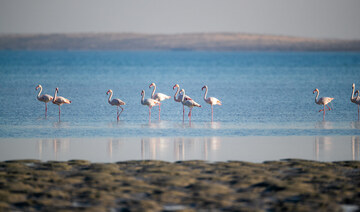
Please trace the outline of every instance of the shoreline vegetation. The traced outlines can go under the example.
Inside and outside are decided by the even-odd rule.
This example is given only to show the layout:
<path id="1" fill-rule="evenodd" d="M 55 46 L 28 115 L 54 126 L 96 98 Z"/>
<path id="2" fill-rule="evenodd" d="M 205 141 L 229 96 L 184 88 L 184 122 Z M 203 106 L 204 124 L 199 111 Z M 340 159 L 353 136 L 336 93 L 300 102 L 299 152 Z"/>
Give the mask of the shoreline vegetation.
<path id="1" fill-rule="evenodd" d="M 0 162 L 0 211 L 108 211 L 112 210 L 121 211 L 224 211 L 356 211 L 360 209 L 360 161 L 322 162 L 294 159 L 279 160 L 260 163 L 254 163 L 235 161 L 209 163 L 205 161 L 180 161 L 175 163 L 160 161 L 128 161 L 113 163 L 93 163 L 82 160 L 73 160 L 65 162 L 54 161 L 42 162 L 38 160 L 19 160 Z"/>
<path id="2" fill-rule="evenodd" d="M 142 51 L 146 50 L 165 51 L 360 51 L 360 40 L 319 39 L 284 36 L 248 34 L 240 33 L 200 33 L 178 34 L 149 34 L 127 33 L 83 33 L 65 34 L 59 33 L 57 34 L 0 34 L 0 50 L 103 50 Z"/>

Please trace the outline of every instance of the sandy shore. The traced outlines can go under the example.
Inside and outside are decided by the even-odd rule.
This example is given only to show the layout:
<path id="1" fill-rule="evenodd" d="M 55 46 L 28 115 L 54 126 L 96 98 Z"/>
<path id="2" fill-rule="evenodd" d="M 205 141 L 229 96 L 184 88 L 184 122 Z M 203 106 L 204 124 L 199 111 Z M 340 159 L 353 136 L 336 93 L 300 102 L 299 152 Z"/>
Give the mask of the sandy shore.
<path id="1" fill-rule="evenodd" d="M 326 163 L 291 159 L 292 160 L 274 161 L 261 163 L 231 162 L 208 163 L 203 161 L 186 161 L 174 163 L 159 161 L 130 161 L 106 164 L 77 160 L 65 162 L 42 162 L 35 160 L 23 160 L 0 162 L 0 211 L 75 211 L 79 210 L 94 211 L 144 211 L 197 211 L 201 210 L 224 211 L 354 211 L 360 209 L 360 161 L 355 161 Z"/>

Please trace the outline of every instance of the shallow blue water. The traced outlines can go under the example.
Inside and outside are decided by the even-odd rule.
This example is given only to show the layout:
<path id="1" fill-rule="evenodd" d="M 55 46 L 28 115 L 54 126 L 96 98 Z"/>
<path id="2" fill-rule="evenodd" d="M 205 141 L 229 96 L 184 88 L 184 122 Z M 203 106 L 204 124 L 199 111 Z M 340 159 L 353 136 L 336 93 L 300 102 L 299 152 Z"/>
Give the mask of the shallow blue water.
<path id="1" fill-rule="evenodd" d="M 174 136 L 244 136 L 323 135 L 360 135 L 360 124 L 357 120 L 357 106 L 350 102 L 352 82 L 360 87 L 360 53 L 304 52 L 150 52 L 58 51 L 0 51 L 0 137 L 19 137 L 23 138 L 38 137 L 48 138 L 61 137 L 130 137 L 147 136 L 151 137 Z M 202 105 L 202 108 L 194 108 L 191 125 L 186 118 L 182 123 L 182 105 L 170 99 L 162 103 L 161 122 L 158 121 L 158 108 L 153 108 L 151 125 L 148 121 L 148 108 L 140 104 L 140 93 L 143 88 L 148 99 L 152 91 L 148 86 L 153 82 L 157 83 L 157 91 L 173 96 L 175 92 L 171 89 L 176 83 L 186 90 L 186 94 Z M 58 119 L 58 107 L 50 103 L 48 107 L 48 117 L 44 118 L 44 104 L 36 99 L 37 92 L 34 88 L 40 83 L 43 87 L 43 93 L 54 95 L 55 88 L 59 87 L 59 95 L 71 100 L 72 104 L 62 106 L 61 123 Z M 318 111 L 322 108 L 314 103 L 315 95 L 311 92 L 316 88 L 320 89 L 320 96 L 334 97 L 331 111 L 327 112 L 325 119 Z M 106 91 L 112 88 L 115 98 L 119 98 L 126 102 L 125 109 L 120 118 L 120 122 L 116 122 L 116 108 L 108 105 Z M 212 124 L 210 106 L 204 102 L 202 86 L 206 84 L 209 88 L 208 96 L 214 96 L 221 100 L 223 105 L 214 107 L 214 120 Z"/>

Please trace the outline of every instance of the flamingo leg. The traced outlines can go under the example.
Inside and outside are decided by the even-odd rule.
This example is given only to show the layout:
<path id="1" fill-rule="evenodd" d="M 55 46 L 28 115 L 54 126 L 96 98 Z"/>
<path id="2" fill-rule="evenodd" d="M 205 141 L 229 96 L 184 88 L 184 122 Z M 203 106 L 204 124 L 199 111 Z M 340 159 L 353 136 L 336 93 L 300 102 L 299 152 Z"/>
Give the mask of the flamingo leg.
<path id="1" fill-rule="evenodd" d="M 60 117 L 61 113 L 60 104 L 59 106 L 59 120 L 60 122 Z"/>
<path id="2" fill-rule="evenodd" d="M 119 107 L 117 105 L 117 121 L 119 121 Z"/>
<path id="3" fill-rule="evenodd" d="M 45 103 L 45 118 L 47 115 L 47 103 Z"/>
<path id="4" fill-rule="evenodd" d="M 119 117 L 120 116 L 124 109 L 120 106 L 119 107 L 121 108 L 121 112 L 119 113 Z"/>
<path id="5" fill-rule="evenodd" d="M 360 105 L 358 105 L 358 122 L 359 120 L 359 109 Z"/>
<path id="6" fill-rule="evenodd" d="M 149 107 L 149 122 L 151 122 L 151 107 Z"/>
<path id="7" fill-rule="evenodd" d="M 323 121 L 325 118 L 325 106 L 324 104 L 323 115 Z"/>
<path id="8" fill-rule="evenodd" d="M 160 122 L 160 118 L 161 108 L 161 104 L 159 102 L 159 120 Z"/>
<path id="9" fill-rule="evenodd" d="M 329 112 L 331 109 L 327 104 L 326 107 L 327 105 Z"/>
<path id="10" fill-rule="evenodd" d="M 191 121 L 191 116 L 192 108 L 190 108 L 190 111 L 188 115 L 189 119 L 190 123 Z"/>
<path id="11" fill-rule="evenodd" d="M 184 104 L 183 106 L 183 123 L 184 121 L 184 112 L 185 114 Z"/>
<path id="12" fill-rule="evenodd" d="M 213 105 L 211 105 L 211 120 L 213 123 Z"/>

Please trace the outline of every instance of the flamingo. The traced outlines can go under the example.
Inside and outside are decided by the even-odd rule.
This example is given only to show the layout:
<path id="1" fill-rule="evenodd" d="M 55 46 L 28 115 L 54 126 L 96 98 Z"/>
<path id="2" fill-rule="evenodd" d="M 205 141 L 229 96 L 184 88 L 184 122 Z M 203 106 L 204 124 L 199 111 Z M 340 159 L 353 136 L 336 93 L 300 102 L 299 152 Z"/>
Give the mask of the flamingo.
<path id="1" fill-rule="evenodd" d="M 323 111 L 323 120 L 325 117 L 325 106 L 327 106 L 329 111 L 332 109 L 327 105 L 327 104 L 331 102 L 334 98 L 326 97 L 320 97 L 322 98 L 318 99 L 319 94 L 319 90 L 317 88 L 313 91 L 313 95 L 316 91 L 317 93 L 317 94 L 315 98 L 315 103 L 319 105 L 323 105 L 324 107 L 323 109 L 319 110 L 319 112 Z"/>
<path id="2" fill-rule="evenodd" d="M 146 91 L 142 90 L 141 95 L 142 96 L 141 103 L 143 105 L 147 105 L 149 108 L 149 123 L 151 119 L 151 108 L 156 105 L 160 105 L 160 102 L 151 98 L 145 99 L 144 100 L 145 92 Z"/>
<path id="3" fill-rule="evenodd" d="M 202 88 L 202 91 L 205 87 L 206 90 L 204 96 L 204 101 L 209 104 L 211 105 L 211 110 L 212 122 L 213 120 L 213 105 L 222 105 L 221 101 L 214 97 L 210 97 L 206 98 L 208 92 L 208 88 L 205 84 Z"/>
<path id="4" fill-rule="evenodd" d="M 109 89 L 106 94 L 108 95 L 110 92 L 109 100 L 108 98 L 108 103 L 113 106 L 117 106 L 117 121 L 119 121 L 119 117 L 121 113 L 122 113 L 124 109 L 120 106 L 123 105 L 127 104 L 125 102 L 121 100 L 116 98 L 117 99 L 112 99 L 111 101 L 111 99 L 113 95 L 113 91 L 110 89 Z M 121 108 L 121 112 L 119 114 L 119 107 Z"/>
<path id="5" fill-rule="evenodd" d="M 359 109 L 360 101 L 359 94 L 359 90 L 358 90 L 354 93 L 355 88 L 355 84 L 353 82 L 352 87 L 352 91 L 351 100 L 350 98 L 351 102 L 352 102 L 358 105 L 358 121 L 359 119 Z M 354 95 L 355 93 L 355 95 L 357 94 L 356 98 Z"/>
<path id="6" fill-rule="evenodd" d="M 173 90 L 174 90 L 176 86 L 177 88 L 177 90 L 174 96 L 174 100 L 177 102 L 182 102 L 182 98 L 183 94 L 179 94 L 177 98 L 176 97 L 179 91 L 180 87 L 178 84 L 176 84 L 173 86 Z M 189 96 L 185 96 L 185 100 L 192 100 Z M 184 109 L 184 104 L 183 107 L 183 122 L 184 120 L 184 114 L 185 110 Z"/>
<path id="7" fill-rule="evenodd" d="M 359 90 L 356 90 L 355 93 L 356 97 L 354 103 L 358 105 L 358 121 L 359 119 L 359 109 L 360 103 Z"/>
<path id="8" fill-rule="evenodd" d="M 193 100 L 192 99 L 190 100 L 185 100 L 185 95 L 186 97 L 185 91 L 186 90 L 182 89 L 181 88 L 180 93 L 184 94 L 182 96 L 182 104 L 190 108 L 190 111 L 188 115 L 190 123 L 191 121 L 191 116 L 192 108 L 195 107 L 201 107 L 201 105 L 197 103 Z"/>
<path id="9" fill-rule="evenodd" d="M 154 87 L 153 92 L 152 90 L 151 98 L 158 101 L 159 102 L 158 107 L 159 105 L 159 119 L 160 121 L 160 117 L 161 107 L 160 109 L 161 104 L 160 102 L 166 99 L 170 99 L 172 97 L 167 95 L 166 95 L 162 93 L 157 93 L 155 94 L 156 87 L 155 83 L 151 83 L 153 84 L 150 84 L 149 88 Z"/>
<path id="10" fill-rule="evenodd" d="M 70 104 L 71 102 L 71 101 L 63 97 L 59 96 L 57 96 L 58 90 L 60 89 L 56 88 L 55 91 L 54 97 L 52 102 L 54 103 L 52 104 L 57 104 L 59 107 L 59 120 L 60 122 L 60 117 L 61 111 L 60 106 L 64 104 Z"/>
<path id="11" fill-rule="evenodd" d="M 47 94 L 41 95 L 42 90 L 42 86 L 39 84 L 36 88 L 36 90 L 40 89 L 39 94 L 38 92 L 37 98 L 38 100 L 44 102 L 45 104 L 45 118 L 47 115 L 47 104 L 48 102 L 53 100 L 53 97 Z"/>

